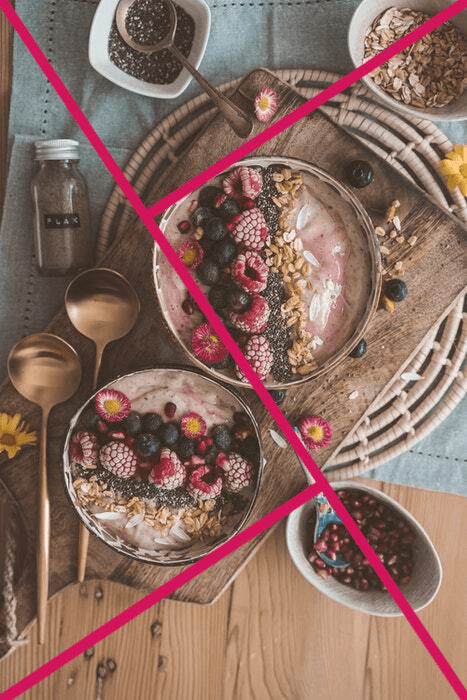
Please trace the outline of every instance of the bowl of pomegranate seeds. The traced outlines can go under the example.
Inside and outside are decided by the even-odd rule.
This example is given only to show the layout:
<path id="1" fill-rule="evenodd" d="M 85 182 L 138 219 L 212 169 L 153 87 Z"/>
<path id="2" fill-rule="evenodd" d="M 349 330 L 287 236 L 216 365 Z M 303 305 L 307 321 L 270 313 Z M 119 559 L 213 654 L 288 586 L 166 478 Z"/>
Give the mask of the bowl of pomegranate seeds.
<path id="1" fill-rule="evenodd" d="M 254 504 L 259 487 L 263 464 L 259 428 L 249 408 L 237 394 L 196 370 L 177 367 L 161 367 L 132 373 L 121 377 L 98 390 L 72 419 L 65 443 L 63 459 L 66 490 L 74 508 L 89 531 L 118 552 L 145 562 L 172 566 L 192 563 L 235 535 L 243 526 Z"/>
<path id="2" fill-rule="evenodd" d="M 442 575 L 441 562 L 428 534 L 412 515 L 395 500 L 378 490 L 356 482 L 336 482 L 331 485 L 414 610 L 418 611 L 427 606 L 435 597 L 441 585 Z M 291 513 L 287 523 L 287 544 L 290 555 L 296 567 L 306 580 L 331 599 L 355 610 L 373 615 L 389 617 L 402 615 L 401 611 L 343 524 L 331 523 L 323 531 L 318 540 L 314 543 L 314 531 L 316 520 L 315 504 L 313 500 Z M 323 551 L 328 561 L 343 557 L 349 564 L 341 568 L 330 567 L 319 555 Z"/>
<path id="3" fill-rule="evenodd" d="M 308 381 L 333 367 L 349 355 L 359 343 L 378 302 L 381 276 L 381 264 L 373 227 L 367 213 L 352 191 L 328 173 L 310 163 L 288 157 L 247 158 L 167 209 L 159 223 L 161 229 L 258 376 L 268 388 L 283 389 Z M 214 377 L 240 387 L 250 386 L 243 373 L 157 245 L 154 250 L 153 272 L 156 294 L 165 320 L 174 337 L 189 355 L 192 361 Z"/>

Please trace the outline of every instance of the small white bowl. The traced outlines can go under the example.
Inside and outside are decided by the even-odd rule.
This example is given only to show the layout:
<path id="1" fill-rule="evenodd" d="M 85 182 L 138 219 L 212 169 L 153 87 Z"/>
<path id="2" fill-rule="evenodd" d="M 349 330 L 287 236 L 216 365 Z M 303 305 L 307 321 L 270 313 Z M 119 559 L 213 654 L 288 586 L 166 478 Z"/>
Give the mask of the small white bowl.
<path id="1" fill-rule="evenodd" d="M 309 524 L 309 519 L 315 508 L 313 499 L 291 513 L 288 517 L 286 529 L 286 538 L 288 550 L 294 564 L 306 580 L 331 599 L 357 611 L 377 616 L 388 617 L 397 617 L 403 614 L 389 593 L 381 591 L 360 591 L 339 582 L 332 577 L 324 578 L 314 570 L 307 557 L 309 544 L 312 540 Z M 371 495 L 389 506 L 407 520 L 417 535 L 414 544 L 414 568 L 410 581 L 399 586 L 401 591 L 415 611 L 419 611 L 433 601 L 439 590 L 442 579 L 442 566 L 438 555 L 427 533 L 412 515 L 396 501 L 382 492 L 355 481 L 342 481 L 330 483 L 334 490 L 346 489 L 362 491 Z"/>
<path id="2" fill-rule="evenodd" d="M 350 56 L 355 67 L 359 67 L 363 62 L 365 35 L 375 19 L 386 10 L 392 7 L 402 7 L 425 12 L 433 16 L 452 4 L 451 0 L 363 0 L 355 11 L 351 20 L 348 32 L 348 45 Z M 423 109 L 410 106 L 398 101 L 376 85 L 368 75 L 361 79 L 373 92 L 381 102 L 385 103 L 394 110 L 408 115 L 431 120 L 456 121 L 467 119 L 467 90 L 457 99 L 445 107 Z M 467 12 L 461 11 L 449 21 L 462 33 L 467 36 Z"/>
<path id="3" fill-rule="evenodd" d="M 115 65 L 110 59 L 108 49 L 109 37 L 118 0 L 101 0 L 96 10 L 91 26 L 89 42 L 89 60 L 94 69 L 106 78 L 123 88 L 145 96 L 165 99 L 178 97 L 186 88 L 192 77 L 185 67 L 171 84 L 155 84 L 144 81 L 127 74 Z M 177 0 L 177 4 L 193 17 L 195 25 L 193 44 L 188 59 L 197 69 L 200 65 L 207 45 L 211 22 L 210 9 L 204 0 Z"/>

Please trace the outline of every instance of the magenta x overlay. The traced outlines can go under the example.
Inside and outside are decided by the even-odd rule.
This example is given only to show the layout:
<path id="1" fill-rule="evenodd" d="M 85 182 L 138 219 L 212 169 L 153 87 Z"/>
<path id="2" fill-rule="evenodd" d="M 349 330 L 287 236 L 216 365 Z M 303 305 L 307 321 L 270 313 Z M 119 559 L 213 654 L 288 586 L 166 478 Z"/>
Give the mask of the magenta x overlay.
<path id="1" fill-rule="evenodd" d="M 467 691 L 384 566 L 307 451 L 261 381 L 253 370 L 190 274 L 155 222 L 154 217 L 185 196 L 323 104 L 389 59 L 467 7 L 467 0 L 458 0 L 416 29 L 395 43 L 247 142 L 191 180 L 149 208 L 145 206 L 27 29 L 7 0 L 0 0 L 0 7 L 43 71 L 127 198 L 235 360 L 290 444 L 313 478 L 315 483 L 273 511 L 118 615 L 52 659 L 1 694 L 0 700 L 12 700 L 167 596 L 211 566 L 276 523 L 318 493 L 323 492 L 407 619 L 459 698 L 467 700 Z"/>

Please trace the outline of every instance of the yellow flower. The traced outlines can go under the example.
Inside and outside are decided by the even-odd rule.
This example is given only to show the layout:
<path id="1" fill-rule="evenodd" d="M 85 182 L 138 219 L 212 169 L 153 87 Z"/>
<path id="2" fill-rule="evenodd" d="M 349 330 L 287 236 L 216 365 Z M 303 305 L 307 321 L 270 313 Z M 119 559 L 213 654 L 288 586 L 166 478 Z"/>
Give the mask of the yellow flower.
<path id="1" fill-rule="evenodd" d="M 440 170 L 442 174 L 447 176 L 447 183 L 449 188 L 453 189 L 458 186 L 463 196 L 467 196 L 467 145 L 456 145 L 451 152 L 447 154 L 445 159 L 440 161 Z"/>
<path id="2" fill-rule="evenodd" d="M 0 452 L 6 451 L 9 459 L 14 457 L 23 445 L 33 444 L 37 441 L 35 432 L 27 432 L 28 425 L 21 419 L 20 413 L 12 417 L 5 413 L 0 413 Z"/>

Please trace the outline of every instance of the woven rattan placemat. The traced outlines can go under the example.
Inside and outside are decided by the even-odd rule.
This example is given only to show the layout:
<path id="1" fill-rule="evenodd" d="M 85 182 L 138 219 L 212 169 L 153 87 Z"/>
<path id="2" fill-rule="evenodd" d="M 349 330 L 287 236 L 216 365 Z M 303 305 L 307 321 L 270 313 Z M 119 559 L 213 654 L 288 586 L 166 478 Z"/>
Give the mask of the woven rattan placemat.
<path id="1" fill-rule="evenodd" d="M 460 299 L 447 316 L 427 337 L 424 346 L 384 393 L 359 425 L 341 445 L 339 451 L 326 465 L 336 479 L 354 477 L 395 457 L 409 449 L 443 421 L 454 409 L 466 393 L 466 380 L 461 371 L 467 350 L 467 325 L 464 320 L 464 299 Z M 465 198 L 457 190 L 449 191 L 439 173 L 438 163 L 454 146 L 437 126 L 430 121 L 398 115 L 375 101 L 373 95 L 359 82 L 349 90 L 339 94 L 321 108 L 334 122 L 360 139 L 382 158 L 426 191 L 437 203 L 467 223 L 467 207 Z M 127 163 L 124 173 L 142 200 L 165 175 L 166 171 L 180 156 L 215 112 L 208 97 L 204 94 L 189 101 L 162 120 L 147 136 Z M 102 217 L 98 243 L 98 256 L 102 256 L 110 243 L 125 231 L 133 210 L 117 186 L 108 201 Z M 342 76 L 324 71 L 299 69 L 274 71 L 278 77 L 289 84 L 306 99 L 310 99 Z M 226 93 L 233 91 L 240 81 L 233 81 L 219 87 Z"/>

